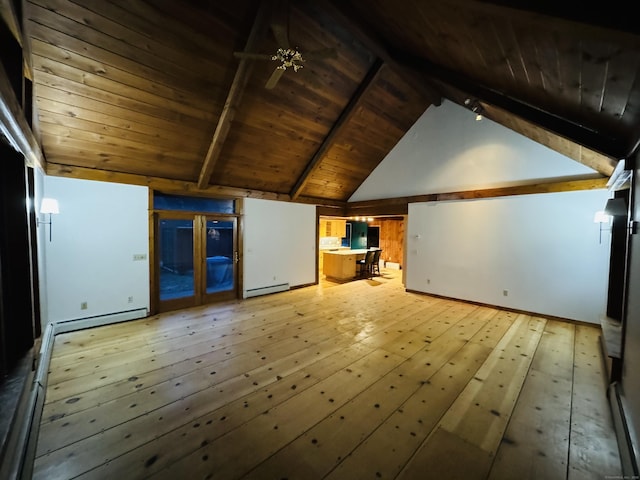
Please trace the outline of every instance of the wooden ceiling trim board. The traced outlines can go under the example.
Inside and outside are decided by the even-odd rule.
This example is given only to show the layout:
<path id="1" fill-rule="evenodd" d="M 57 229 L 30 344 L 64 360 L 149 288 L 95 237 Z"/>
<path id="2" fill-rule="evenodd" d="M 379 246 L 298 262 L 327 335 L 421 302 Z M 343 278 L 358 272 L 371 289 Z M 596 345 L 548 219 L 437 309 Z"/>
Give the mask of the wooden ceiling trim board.
<path id="1" fill-rule="evenodd" d="M 475 190 L 420 195 L 354 202 L 347 203 L 346 216 L 370 216 L 388 214 L 406 214 L 408 210 L 408 203 L 415 203 L 490 198 L 507 196 L 577 191 L 603 189 L 607 188 L 608 177 L 551 182 L 542 182 L 533 184 Z"/>
<path id="2" fill-rule="evenodd" d="M 47 175 L 71 178 L 119 183 L 144 186 L 157 190 L 186 194 L 241 198 L 254 198 L 283 201 L 290 201 L 289 195 L 263 191 L 211 185 L 200 189 L 195 182 L 178 180 L 134 174 L 71 166 L 49 163 L 46 171 Z"/>
<path id="3" fill-rule="evenodd" d="M 352 117 L 373 85 L 380 74 L 384 65 L 382 59 L 376 58 L 371 67 L 344 109 L 319 147 L 292 189 L 290 195 L 293 200 L 297 198 L 309 180 L 314 171 L 318 168 L 320 161 L 325 153 L 332 147 L 336 137 Z"/>
<path id="4" fill-rule="evenodd" d="M 225 104 L 203 163 L 197 184 L 199 188 L 204 188 L 211 182 L 211 178 L 225 141 L 243 93 L 246 87 L 253 62 L 245 59 L 240 59 L 232 84 L 229 90 Z M 245 46 L 245 51 L 251 52 L 257 48 L 257 40 L 266 33 L 267 20 L 271 12 L 272 2 L 262 1 Z"/>
<path id="5" fill-rule="evenodd" d="M 508 187 L 495 188 L 471 191 L 465 191 L 437 194 L 437 201 L 442 201 L 485 198 L 532 194 L 549 193 L 603 189 L 607 188 L 608 178 L 603 177 L 577 180 L 570 180 L 554 182 L 541 182 L 533 184 Z"/>
<path id="6" fill-rule="evenodd" d="M 289 195 L 252 189 L 243 189 L 231 187 L 210 185 L 203 189 L 199 188 L 195 182 L 168 179 L 164 178 L 87 168 L 82 167 L 48 163 L 46 173 L 47 175 L 70 178 L 101 181 L 150 187 L 150 189 L 181 194 L 212 197 L 251 198 L 281 201 L 291 201 Z M 312 204 L 331 209 L 342 214 L 346 206 L 346 202 L 306 196 L 299 196 L 295 203 Z"/>
<path id="7" fill-rule="evenodd" d="M 316 211 L 317 216 L 346 217 L 346 212 L 345 207 L 339 208 L 341 207 L 334 207 L 318 205 Z"/>
<path id="8" fill-rule="evenodd" d="M 322 208 L 331 209 L 335 212 L 336 215 L 343 215 L 346 210 L 347 202 L 339 200 L 334 200 L 323 198 L 301 195 L 296 199 L 294 203 L 312 204 Z"/>
<path id="9" fill-rule="evenodd" d="M 192 178 L 196 175 L 199 169 L 199 164 L 193 164 L 190 169 L 188 164 L 181 165 L 180 168 L 172 168 L 172 165 L 163 166 L 159 166 L 148 161 L 141 160 L 131 161 L 131 157 L 126 157 L 115 155 L 110 155 L 104 158 L 93 155 L 89 152 L 79 151 L 77 153 L 85 158 L 82 158 L 77 155 L 68 156 L 63 152 L 59 152 L 55 149 L 51 149 L 51 156 L 65 165 L 71 167 L 85 168 L 96 171 L 114 172 L 118 173 L 145 176 L 151 167 L 157 174 L 157 178 L 163 178 L 174 181 L 183 181 L 190 182 Z"/>

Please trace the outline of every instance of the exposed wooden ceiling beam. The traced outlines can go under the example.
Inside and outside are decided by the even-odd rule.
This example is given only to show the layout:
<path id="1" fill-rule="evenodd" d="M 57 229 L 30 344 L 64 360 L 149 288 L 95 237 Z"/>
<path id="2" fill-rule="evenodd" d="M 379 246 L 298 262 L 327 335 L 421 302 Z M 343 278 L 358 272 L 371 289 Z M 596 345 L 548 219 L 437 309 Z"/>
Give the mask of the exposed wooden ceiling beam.
<path id="1" fill-rule="evenodd" d="M 253 198 L 282 201 L 292 201 L 288 194 L 249 189 L 245 189 L 216 185 L 208 185 L 204 188 L 200 188 L 195 182 L 177 180 L 89 168 L 47 163 L 46 175 L 81 179 L 145 186 L 153 190 L 199 196 L 235 198 Z M 346 207 L 346 202 L 299 196 L 295 202 L 300 203 L 313 204 L 342 210 Z"/>
<path id="2" fill-rule="evenodd" d="M 462 91 L 479 100 L 496 106 L 556 134 L 604 155 L 619 159 L 627 158 L 631 152 L 635 142 L 631 145 L 629 140 L 616 137 L 612 133 L 598 131 L 554 114 L 481 84 L 458 73 L 435 64 L 424 58 L 420 58 L 398 51 L 395 56 L 397 60 L 417 72 L 423 73 L 426 78 L 436 79 L 441 82 Z"/>
<path id="3" fill-rule="evenodd" d="M 537 142 L 594 170 L 600 174 L 609 177 L 613 172 L 618 160 L 602 154 L 586 147 L 562 138 L 555 134 L 548 135 L 548 130 L 524 119 L 492 105 L 486 104 L 482 106 L 487 117 Z"/>
<path id="4" fill-rule="evenodd" d="M 346 216 L 403 215 L 408 213 L 408 203 L 415 203 L 474 199 L 533 194 L 600 189 L 607 188 L 607 177 L 601 177 L 593 179 L 548 182 L 506 187 L 421 195 L 355 202 L 347 203 Z"/>
<path id="5" fill-rule="evenodd" d="M 323 9 L 337 22 L 347 29 L 359 41 L 378 58 L 379 58 L 395 72 L 401 76 L 407 83 L 418 92 L 423 95 L 428 102 L 436 106 L 440 106 L 442 102 L 442 94 L 438 91 L 437 87 L 428 80 L 426 80 L 405 66 L 397 62 L 387 49 L 385 45 L 375 37 L 368 27 L 355 20 L 359 16 L 350 10 L 348 6 L 343 2 L 332 0 L 320 0 Z"/>
<path id="6" fill-rule="evenodd" d="M 330 131 L 307 165 L 304 171 L 292 189 L 290 195 L 293 200 L 297 199 L 304 187 L 307 183 L 314 172 L 318 167 L 323 156 L 333 144 L 336 137 L 342 129 L 349 121 L 360 105 L 364 97 L 378 77 L 384 65 L 381 59 L 377 58 L 372 65 L 366 75 L 332 127 Z"/>
<path id="7" fill-rule="evenodd" d="M 23 31 L 21 27 L 22 22 L 18 15 L 11 0 L 0 0 L 0 16 L 3 19 L 9 30 L 22 49 L 23 53 L 24 75 L 27 78 L 32 81 L 33 79 L 32 57 L 31 53 L 30 40 L 28 35 L 23 35 Z M 25 8 L 23 4 L 21 8 Z"/>
<path id="8" fill-rule="evenodd" d="M 13 4 L 11 0 L 0 0 L 0 16 L 5 23 L 7 27 L 18 43 L 22 46 L 23 40 L 22 34 L 20 26 L 20 22 L 14 9 Z"/>
<path id="9" fill-rule="evenodd" d="M 251 198 L 286 201 L 290 199 L 288 195 L 249 189 L 242 189 L 231 187 L 211 185 L 200 188 L 196 182 L 176 180 L 171 179 L 90 168 L 48 163 L 46 171 L 47 175 L 89 180 L 145 186 L 155 190 L 171 192 L 179 192 L 184 194 L 226 197 Z"/>
<path id="10" fill-rule="evenodd" d="M 0 61 L 0 137 L 4 135 L 13 148 L 22 153 L 25 157 L 28 166 L 44 168 L 45 160 L 39 144 L 34 135 L 26 119 L 20 103 L 17 98 L 11 83 L 5 70 Z"/>
<path id="11" fill-rule="evenodd" d="M 224 106 L 202 166 L 198 181 L 198 187 L 204 189 L 209 185 L 214 169 L 222 150 L 242 96 L 246 87 L 253 63 L 250 59 L 240 58 L 235 75 L 227 96 Z M 244 50 L 248 52 L 256 51 L 258 39 L 265 35 L 274 0 L 261 2 Z"/>

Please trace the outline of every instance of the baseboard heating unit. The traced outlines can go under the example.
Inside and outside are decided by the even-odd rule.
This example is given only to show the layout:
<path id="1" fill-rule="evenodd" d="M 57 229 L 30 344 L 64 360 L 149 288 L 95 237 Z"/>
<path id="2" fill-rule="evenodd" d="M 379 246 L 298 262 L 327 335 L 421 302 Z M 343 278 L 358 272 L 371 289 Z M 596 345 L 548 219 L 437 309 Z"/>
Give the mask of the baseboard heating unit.
<path id="1" fill-rule="evenodd" d="M 244 291 L 244 298 L 248 298 L 257 296 L 286 291 L 290 289 L 289 283 L 280 284 L 269 286 L 256 288 L 252 289 L 248 289 Z"/>
<path id="2" fill-rule="evenodd" d="M 73 331 L 107 325 L 113 323 L 117 323 L 129 320 L 139 319 L 148 316 L 148 312 L 146 308 L 140 308 L 131 310 L 96 316 L 57 322 L 53 323 L 54 329 L 54 334 L 65 333 Z"/>
<path id="3" fill-rule="evenodd" d="M 2 456 L 2 461 L 0 465 L 0 478 L 10 480 L 31 480 L 33 471 L 33 464 L 36 453 L 37 440 L 47 385 L 48 373 L 55 336 L 59 334 L 141 318 L 148 316 L 147 308 L 141 308 L 97 316 L 49 323 L 43 333 L 38 356 L 34 358 L 36 369 L 30 373 L 25 384 L 18 408 L 19 412 L 9 434 L 6 449 Z"/>

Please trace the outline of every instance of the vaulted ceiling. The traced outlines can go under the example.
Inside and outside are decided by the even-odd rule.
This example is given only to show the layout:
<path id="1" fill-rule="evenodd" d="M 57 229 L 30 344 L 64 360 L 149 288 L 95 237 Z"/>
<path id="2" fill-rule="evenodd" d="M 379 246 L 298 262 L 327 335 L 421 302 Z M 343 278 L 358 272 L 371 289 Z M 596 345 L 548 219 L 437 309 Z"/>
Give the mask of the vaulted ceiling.
<path id="1" fill-rule="evenodd" d="M 34 89 L 34 132 L 41 141 L 48 174 L 145 184 L 158 188 L 300 201 L 342 206 L 426 109 L 447 99 L 470 108 L 480 108 L 485 116 L 590 167 L 604 176 L 610 175 L 617 161 L 635 152 L 640 136 L 640 39 L 630 11 L 609 8 L 620 16 L 612 19 L 601 9 L 580 4 L 580 11 L 542 1 L 531 10 L 530 2 L 451 0 L 283 1 L 230 0 L 28 0 L 25 5 L 25 31 L 29 36 Z M 282 71 L 275 86 L 268 85 L 279 62 L 269 59 L 286 41 L 304 56 L 303 69 Z"/>

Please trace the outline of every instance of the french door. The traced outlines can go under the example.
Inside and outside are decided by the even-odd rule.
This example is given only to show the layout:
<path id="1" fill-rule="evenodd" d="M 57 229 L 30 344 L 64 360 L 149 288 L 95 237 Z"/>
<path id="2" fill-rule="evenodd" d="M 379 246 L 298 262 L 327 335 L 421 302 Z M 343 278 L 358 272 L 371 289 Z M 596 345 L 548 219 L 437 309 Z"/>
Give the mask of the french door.
<path id="1" fill-rule="evenodd" d="M 156 247 L 154 256 L 156 281 L 154 290 L 159 312 L 167 311 L 229 299 L 237 298 L 238 286 L 238 246 L 237 217 L 233 216 L 199 214 L 176 212 L 157 212 L 155 218 L 155 243 Z"/>

